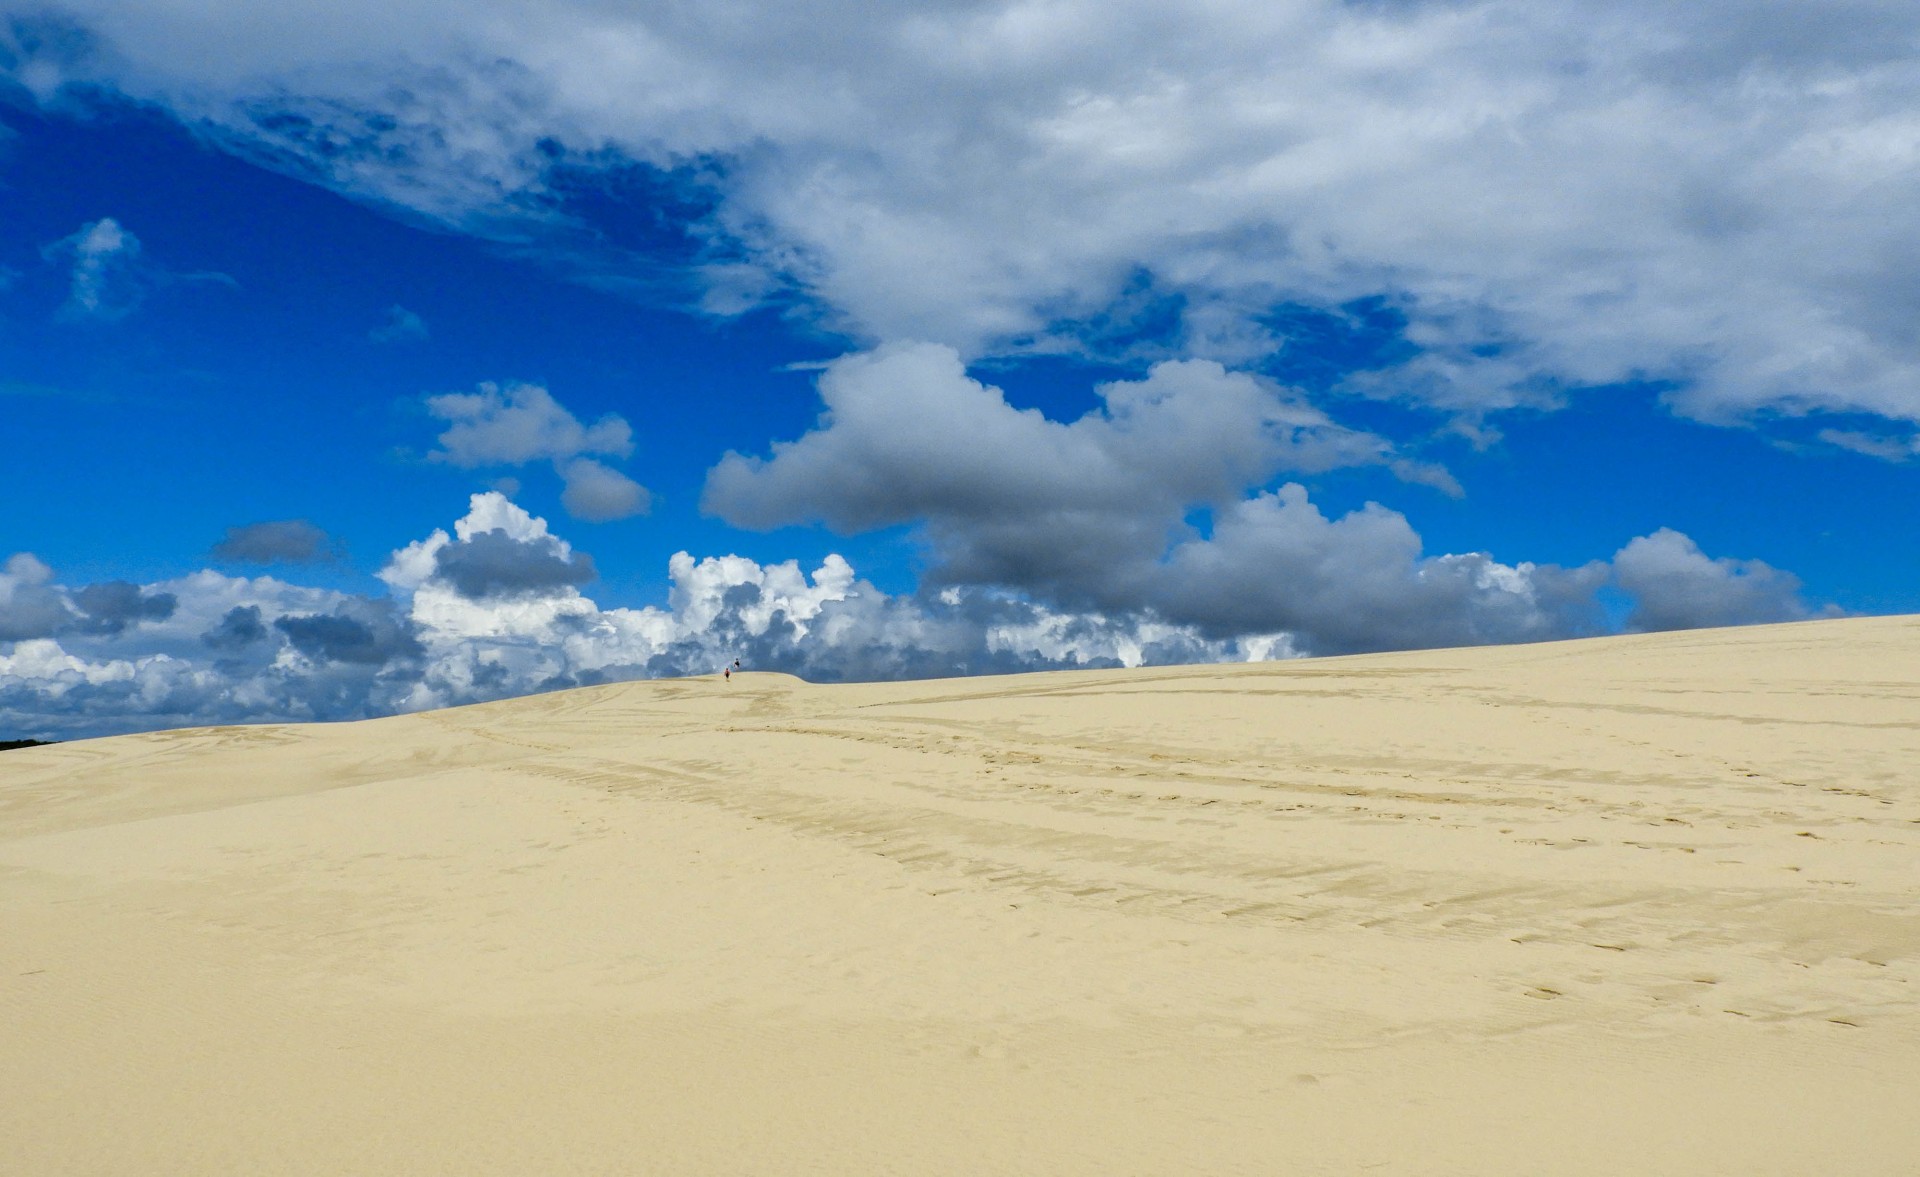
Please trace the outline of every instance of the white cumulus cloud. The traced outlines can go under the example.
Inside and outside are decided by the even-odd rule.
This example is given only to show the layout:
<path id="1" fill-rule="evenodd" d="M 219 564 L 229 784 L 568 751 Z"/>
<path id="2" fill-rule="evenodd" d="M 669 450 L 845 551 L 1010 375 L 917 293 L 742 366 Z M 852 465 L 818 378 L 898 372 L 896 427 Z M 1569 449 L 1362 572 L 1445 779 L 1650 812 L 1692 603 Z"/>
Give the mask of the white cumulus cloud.
<path id="1" fill-rule="evenodd" d="M 428 398 L 428 411 L 449 425 L 438 439 L 440 448 L 430 455 L 433 459 L 464 467 L 523 463 L 539 460 L 561 461 L 586 452 L 624 457 L 632 452 L 631 428 L 623 418 L 610 414 L 589 427 L 584 425 L 556 401 L 545 388 L 521 383 L 503 388 L 489 382 L 474 393 L 453 393 Z"/>
<path id="2" fill-rule="evenodd" d="M 625 458 L 634 450 L 629 422 L 615 413 L 586 426 L 541 387 L 524 383 L 502 387 L 488 382 L 473 393 L 451 393 L 427 398 L 428 411 L 448 425 L 428 459 L 464 468 L 550 462 L 564 484 L 562 503 L 572 517 L 594 522 L 611 521 L 647 512 L 651 496 L 643 486 L 591 455 Z"/>

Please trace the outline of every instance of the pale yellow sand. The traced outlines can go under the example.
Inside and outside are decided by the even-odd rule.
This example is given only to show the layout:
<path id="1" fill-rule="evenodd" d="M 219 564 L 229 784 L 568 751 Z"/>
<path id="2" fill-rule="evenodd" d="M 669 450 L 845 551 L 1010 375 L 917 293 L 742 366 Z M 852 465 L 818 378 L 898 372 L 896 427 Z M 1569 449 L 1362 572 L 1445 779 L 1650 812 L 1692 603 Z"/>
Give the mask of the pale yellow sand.
<path id="1" fill-rule="evenodd" d="M 1920 618 L 1894 618 L 1312 662 L 836 687 L 768 675 L 613 686 L 364 724 L 185 731 L 0 754 L 0 1173 L 1920 1174 Z"/>

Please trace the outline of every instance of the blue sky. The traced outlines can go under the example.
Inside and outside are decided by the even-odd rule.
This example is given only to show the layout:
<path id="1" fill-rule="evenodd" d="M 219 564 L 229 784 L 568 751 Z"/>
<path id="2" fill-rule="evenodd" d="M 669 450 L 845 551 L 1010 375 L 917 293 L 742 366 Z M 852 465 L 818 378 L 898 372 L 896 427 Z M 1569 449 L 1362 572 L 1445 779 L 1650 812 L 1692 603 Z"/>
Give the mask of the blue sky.
<path id="1" fill-rule="evenodd" d="M 1920 610 L 1920 546 L 1912 541 L 1920 412 L 1919 17 L 1896 5 L 1516 6 L 938 4 L 825 7 L 805 21 L 747 2 L 697 16 L 653 5 L 290 5 L 282 12 L 94 0 L 0 12 L 0 403 L 11 444 L 0 472 L 0 736 L 67 737 L 200 722 L 349 718 L 630 676 L 709 672 L 735 658 L 824 680 L 1309 654 Z"/>

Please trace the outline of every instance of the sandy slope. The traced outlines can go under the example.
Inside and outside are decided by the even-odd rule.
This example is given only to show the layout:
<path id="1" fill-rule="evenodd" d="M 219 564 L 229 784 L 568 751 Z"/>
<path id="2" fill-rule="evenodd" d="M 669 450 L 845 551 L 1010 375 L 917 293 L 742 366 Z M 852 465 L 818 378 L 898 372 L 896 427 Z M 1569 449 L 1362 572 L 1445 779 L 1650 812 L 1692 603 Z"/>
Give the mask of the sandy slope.
<path id="1" fill-rule="evenodd" d="M 1920 617 L 1336 660 L 827 688 L 772 675 L 623 685 L 355 725 L 187 731 L 0 753 L 0 1173 L 1920 1173 Z"/>

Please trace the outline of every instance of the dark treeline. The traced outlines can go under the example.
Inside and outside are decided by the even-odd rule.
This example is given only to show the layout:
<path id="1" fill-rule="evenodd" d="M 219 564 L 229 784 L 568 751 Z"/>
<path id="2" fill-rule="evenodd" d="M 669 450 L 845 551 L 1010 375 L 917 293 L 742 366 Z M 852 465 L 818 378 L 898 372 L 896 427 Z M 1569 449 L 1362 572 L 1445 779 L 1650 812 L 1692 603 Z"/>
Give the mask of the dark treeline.
<path id="1" fill-rule="evenodd" d="M 52 742 L 29 739 L 19 740 L 0 740 L 0 751 L 31 747 L 44 746 Z"/>

